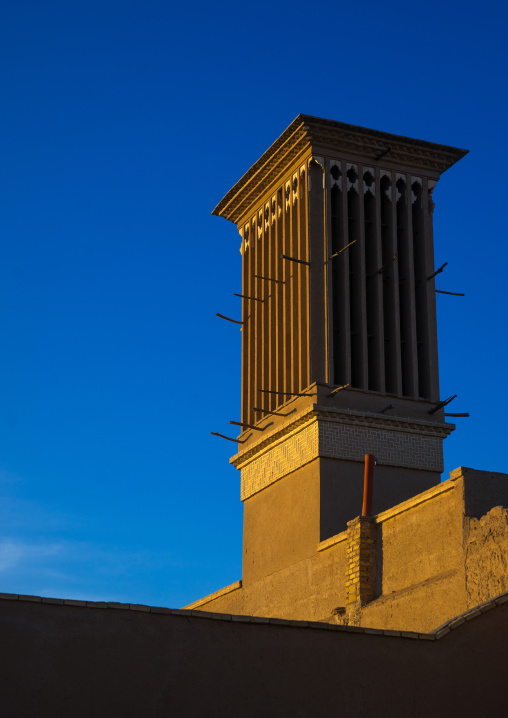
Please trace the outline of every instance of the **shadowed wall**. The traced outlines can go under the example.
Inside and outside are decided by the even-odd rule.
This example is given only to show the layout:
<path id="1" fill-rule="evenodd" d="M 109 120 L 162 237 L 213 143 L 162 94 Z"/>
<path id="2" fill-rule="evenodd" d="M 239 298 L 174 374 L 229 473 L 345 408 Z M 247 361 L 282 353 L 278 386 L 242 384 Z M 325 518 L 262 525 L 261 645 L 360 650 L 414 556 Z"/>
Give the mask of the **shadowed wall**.
<path id="1" fill-rule="evenodd" d="M 328 716 L 441 716 L 505 714 L 505 638 L 508 627 L 508 603 L 496 607 L 436 640 L 421 640 L 299 626 L 247 623 L 187 615 L 163 615 L 130 610 L 77 607 L 0 599 L 2 706 L 6 715 L 60 718 L 162 717 L 173 716 Z"/>

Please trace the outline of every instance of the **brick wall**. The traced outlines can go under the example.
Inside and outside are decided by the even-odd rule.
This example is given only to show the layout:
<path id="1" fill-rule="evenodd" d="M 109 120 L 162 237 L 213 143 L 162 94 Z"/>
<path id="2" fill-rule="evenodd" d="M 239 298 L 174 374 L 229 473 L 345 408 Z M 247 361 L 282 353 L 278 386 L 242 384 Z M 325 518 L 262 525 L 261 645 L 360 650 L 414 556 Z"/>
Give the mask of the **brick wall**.
<path id="1" fill-rule="evenodd" d="M 348 523 L 346 585 L 347 603 L 351 604 L 359 602 L 361 606 L 375 598 L 376 563 L 375 546 L 376 528 L 374 519 L 364 516 L 360 516 Z"/>

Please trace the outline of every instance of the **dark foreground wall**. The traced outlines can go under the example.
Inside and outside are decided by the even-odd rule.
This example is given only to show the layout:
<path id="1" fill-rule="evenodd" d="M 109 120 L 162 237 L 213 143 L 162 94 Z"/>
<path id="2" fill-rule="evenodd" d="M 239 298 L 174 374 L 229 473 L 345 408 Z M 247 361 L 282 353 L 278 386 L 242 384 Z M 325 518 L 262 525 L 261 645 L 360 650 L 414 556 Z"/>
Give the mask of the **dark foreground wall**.
<path id="1" fill-rule="evenodd" d="M 508 625 L 508 603 L 496 606 L 436 640 L 395 637 L 325 625 L 320 628 L 271 623 L 242 622 L 226 617 L 200 617 L 197 612 L 150 613 L 144 611 L 45 604 L 21 600 L 0 600 L 0 672 L 2 713 L 11 717 L 108 718 L 191 716 L 306 716 L 462 716 L 506 714 L 506 640 Z"/>

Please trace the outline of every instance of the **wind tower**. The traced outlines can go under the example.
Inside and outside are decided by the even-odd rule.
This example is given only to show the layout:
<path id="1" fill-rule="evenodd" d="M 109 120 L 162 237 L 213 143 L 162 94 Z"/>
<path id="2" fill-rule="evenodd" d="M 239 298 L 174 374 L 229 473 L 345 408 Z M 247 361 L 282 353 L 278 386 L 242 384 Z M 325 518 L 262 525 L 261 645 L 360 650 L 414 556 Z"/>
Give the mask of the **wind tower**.
<path id="1" fill-rule="evenodd" d="M 373 453 L 377 459 L 374 512 L 382 511 L 438 483 L 443 469 L 443 441 L 455 425 L 446 423 L 439 388 L 432 216 L 434 207 L 432 193 L 441 174 L 467 153 L 463 150 L 300 114 L 225 196 L 212 212 L 235 223 L 240 233 L 243 271 L 241 423 L 238 453 L 230 460 L 241 472 L 241 497 L 244 504 L 244 580 L 255 580 L 294 560 L 305 545 L 339 533 L 361 510 L 364 454 Z"/>

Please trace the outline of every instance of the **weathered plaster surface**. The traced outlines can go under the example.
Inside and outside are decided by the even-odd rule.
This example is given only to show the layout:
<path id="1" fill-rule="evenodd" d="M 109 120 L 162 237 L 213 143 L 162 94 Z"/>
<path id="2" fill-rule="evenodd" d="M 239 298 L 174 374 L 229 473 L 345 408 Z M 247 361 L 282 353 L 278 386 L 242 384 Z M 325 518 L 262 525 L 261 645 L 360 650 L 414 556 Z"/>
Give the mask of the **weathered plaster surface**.
<path id="1" fill-rule="evenodd" d="M 479 519 L 466 517 L 466 580 L 467 606 L 472 607 L 492 597 L 508 590 L 508 510 L 500 506 L 496 506 Z"/>
<path id="2" fill-rule="evenodd" d="M 327 494 L 319 489 L 320 473 L 312 464 L 295 473 L 292 483 L 286 478 L 246 501 L 244 573 L 242 586 L 223 595 L 206 597 L 192 606 L 201 610 L 283 618 L 293 620 L 310 620 L 403 631 L 430 631 L 468 609 L 508 590 L 508 510 L 495 504 L 507 504 L 508 475 L 492 474 L 462 468 L 452 472 L 452 478 L 373 517 L 375 552 L 375 566 L 363 558 L 350 576 L 353 557 L 350 532 L 353 521 L 345 531 L 319 541 L 319 527 Z M 362 578 L 362 572 L 371 571 L 375 586 L 373 600 L 348 603 L 348 591 L 354 578 Z"/>

